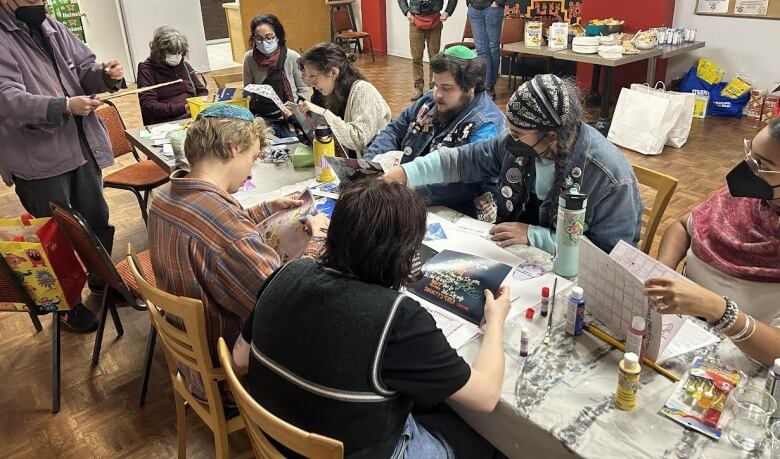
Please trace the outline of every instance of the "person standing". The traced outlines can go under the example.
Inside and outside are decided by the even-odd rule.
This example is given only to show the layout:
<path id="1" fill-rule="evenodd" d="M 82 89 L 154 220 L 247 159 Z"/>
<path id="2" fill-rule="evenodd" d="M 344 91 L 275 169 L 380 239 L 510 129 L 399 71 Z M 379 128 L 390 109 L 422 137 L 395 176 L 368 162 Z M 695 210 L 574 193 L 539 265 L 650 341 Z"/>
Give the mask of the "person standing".
<path id="1" fill-rule="evenodd" d="M 446 11 L 441 12 L 444 4 L 444 0 L 397 0 L 402 12 L 409 19 L 409 28 L 410 50 L 412 57 L 412 66 L 414 82 L 414 90 L 411 100 L 415 101 L 421 98 L 424 92 L 423 53 L 427 45 L 429 59 L 439 53 L 443 24 L 454 11 L 458 0 L 448 0 Z M 432 76 L 428 87 L 433 88 Z"/>
<path id="2" fill-rule="evenodd" d="M 500 39 L 503 23 L 505 0 L 467 0 L 468 10 L 467 17 L 471 24 L 478 56 L 483 59 L 486 65 L 486 86 L 491 97 L 495 100 L 495 85 L 498 75 L 500 60 L 499 50 L 500 46 Z"/>
<path id="3" fill-rule="evenodd" d="M 15 191 L 25 209 L 35 217 L 51 216 L 50 201 L 61 201 L 78 211 L 93 230 L 108 253 L 112 250 L 114 228 L 109 223 L 109 210 L 103 194 L 101 169 L 114 163 L 108 132 L 94 113 L 101 101 L 90 95 L 119 89 L 124 82 L 123 66 L 116 59 L 99 64 L 90 49 L 61 24 L 46 14 L 44 0 L 0 0 L 0 118 L 0 143 L 4 146 L 0 158 L 0 174 L 7 186 L 15 185 Z M 61 317 L 65 325 L 76 332 L 94 331 L 98 325 L 94 315 L 80 303 Z M 94 293 L 106 287 L 91 281 L 90 286 Z"/>

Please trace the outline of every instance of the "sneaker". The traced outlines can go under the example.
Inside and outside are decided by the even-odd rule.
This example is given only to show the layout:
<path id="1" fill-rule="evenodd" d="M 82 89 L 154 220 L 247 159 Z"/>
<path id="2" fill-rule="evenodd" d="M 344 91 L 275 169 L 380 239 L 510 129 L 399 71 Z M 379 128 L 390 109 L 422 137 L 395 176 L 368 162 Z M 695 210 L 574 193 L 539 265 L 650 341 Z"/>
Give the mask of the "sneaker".
<path id="1" fill-rule="evenodd" d="M 423 96 L 423 92 L 422 88 L 415 88 L 415 89 L 412 96 L 410 97 L 411 101 L 416 101 L 422 97 Z"/>
<path id="2" fill-rule="evenodd" d="M 76 306 L 66 313 L 60 314 L 60 322 L 73 332 L 82 333 L 89 333 L 94 332 L 97 328 L 98 323 L 97 318 L 94 313 L 85 307 L 82 303 L 78 303 Z"/>

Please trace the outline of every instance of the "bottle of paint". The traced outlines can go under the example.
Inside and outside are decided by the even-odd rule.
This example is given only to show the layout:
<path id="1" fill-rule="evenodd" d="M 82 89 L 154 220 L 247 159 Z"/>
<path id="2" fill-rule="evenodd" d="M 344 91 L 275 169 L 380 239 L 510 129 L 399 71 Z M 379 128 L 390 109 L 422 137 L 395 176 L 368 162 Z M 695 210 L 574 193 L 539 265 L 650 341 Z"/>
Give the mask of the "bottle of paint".
<path id="1" fill-rule="evenodd" d="M 643 360 L 645 348 L 646 323 L 644 318 L 639 316 L 634 316 L 631 324 L 628 328 L 626 338 L 625 347 L 625 351 L 636 354 L 639 358 L 640 363 Z"/>
<path id="2" fill-rule="evenodd" d="M 766 391 L 770 393 L 775 400 L 780 400 L 780 358 L 775 359 L 773 367 L 768 370 L 767 378 L 766 383 Z M 776 418 L 780 418 L 780 408 L 778 408 L 771 417 L 774 419 Z"/>
<path id="3" fill-rule="evenodd" d="M 528 331 L 525 327 L 521 328 L 520 351 L 520 357 L 528 357 L 528 346 L 529 342 Z"/>
<path id="4" fill-rule="evenodd" d="M 542 317 L 546 317 L 548 315 L 550 298 L 550 289 L 547 287 L 543 287 L 541 293 L 541 299 L 540 314 Z"/>
<path id="5" fill-rule="evenodd" d="M 584 313 L 585 307 L 584 292 L 582 288 L 578 286 L 573 287 L 569 296 L 565 312 L 565 330 L 567 334 L 574 336 L 578 336 L 583 333 L 584 325 Z"/>
<path id="6" fill-rule="evenodd" d="M 636 408 L 637 400 L 637 392 L 639 383 L 641 368 L 639 364 L 639 358 L 635 353 L 627 352 L 624 356 L 619 365 L 618 381 L 615 400 L 616 408 L 627 411 L 631 411 Z"/>

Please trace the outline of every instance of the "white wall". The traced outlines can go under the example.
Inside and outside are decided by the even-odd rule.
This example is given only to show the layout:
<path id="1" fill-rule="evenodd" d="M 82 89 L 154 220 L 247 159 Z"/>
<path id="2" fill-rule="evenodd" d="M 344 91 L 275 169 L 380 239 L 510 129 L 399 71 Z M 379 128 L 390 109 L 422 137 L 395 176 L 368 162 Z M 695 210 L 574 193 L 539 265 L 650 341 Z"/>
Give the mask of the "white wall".
<path id="1" fill-rule="evenodd" d="M 409 43 L 409 24 L 408 20 L 402 13 L 398 5 L 397 0 L 386 0 L 387 18 L 388 48 L 388 54 L 406 58 L 411 58 Z M 466 21 L 466 15 L 467 9 L 464 0 L 460 0 L 453 15 L 444 24 L 441 41 L 442 49 L 446 43 L 461 41 L 463 31 Z M 423 59 L 427 61 L 427 51 Z"/>
<path id="2" fill-rule="evenodd" d="M 80 0 L 79 5 L 83 14 L 82 19 L 88 46 L 93 50 L 98 61 L 106 61 L 110 59 L 118 59 L 125 67 L 126 80 L 130 83 L 135 82 L 135 71 L 132 67 L 120 16 L 117 2 L 112 0 Z"/>
<path id="3" fill-rule="evenodd" d="M 694 14 L 696 0 L 676 0 L 674 22 L 674 27 L 697 28 L 697 40 L 706 41 L 706 47 L 695 52 L 670 59 L 667 71 L 667 80 L 677 78 L 687 71 L 698 57 L 707 57 L 726 70 L 728 79 L 738 72 L 745 72 L 755 79 L 756 87 L 764 89 L 774 89 L 780 80 L 780 58 L 778 52 L 778 43 L 780 39 L 780 20 L 726 17 L 703 16 Z"/>

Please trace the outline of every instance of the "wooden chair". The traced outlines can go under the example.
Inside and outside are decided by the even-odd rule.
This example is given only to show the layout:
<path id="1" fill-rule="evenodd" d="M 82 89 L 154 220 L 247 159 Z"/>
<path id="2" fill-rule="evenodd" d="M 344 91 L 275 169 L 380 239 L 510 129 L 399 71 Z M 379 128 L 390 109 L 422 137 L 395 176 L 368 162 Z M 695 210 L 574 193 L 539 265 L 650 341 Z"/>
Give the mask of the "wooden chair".
<path id="1" fill-rule="evenodd" d="M 632 165 L 635 174 L 639 183 L 655 190 L 656 194 L 651 208 L 645 207 L 643 215 L 647 217 L 647 222 L 642 235 L 640 243 L 640 249 L 645 253 L 649 253 L 659 224 L 677 186 L 678 180 L 675 178 L 641 166 L 636 165 Z"/>
<path id="2" fill-rule="evenodd" d="M 148 159 L 142 161 L 136 149 L 126 138 L 125 125 L 118 110 L 114 104 L 106 100 L 103 105 L 95 112 L 108 131 L 114 159 L 131 152 L 137 162 L 110 174 L 103 178 L 104 187 L 120 189 L 133 192 L 139 204 L 145 225 L 148 219 L 147 208 L 148 200 L 151 190 L 169 181 L 169 174 L 153 161 Z"/>
<path id="3" fill-rule="evenodd" d="M 473 40 L 474 38 L 473 34 L 472 27 L 468 18 L 467 17 L 465 24 L 461 42 L 453 42 L 445 45 L 444 48 L 445 50 L 451 47 L 460 45 L 465 46 L 471 49 L 475 49 L 476 46 Z M 466 41 L 466 39 L 470 39 L 472 41 Z"/>
<path id="4" fill-rule="evenodd" d="M 334 439 L 304 431 L 284 421 L 268 411 L 256 402 L 241 384 L 235 372 L 232 356 L 223 338 L 218 339 L 218 351 L 220 362 L 224 370 L 232 393 L 237 403 L 241 414 L 247 427 L 247 432 L 251 441 L 256 458 L 282 458 L 282 455 L 266 437 L 269 436 L 287 448 L 304 457 L 320 459 L 343 459 L 343 443 Z"/>
<path id="5" fill-rule="evenodd" d="M 243 83 L 243 71 L 237 71 L 229 73 L 221 74 L 212 74 L 213 77 L 217 86 L 217 88 L 221 89 L 225 88 L 229 84 L 239 82 Z"/>
<path id="6" fill-rule="evenodd" d="M 178 458 L 186 457 L 186 407 L 190 406 L 195 412 L 212 431 L 215 439 L 216 457 L 220 459 L 229 457 L 228 434 L 244 429 L 244 422 L 241 416 L 226 420 L 220 391 L 217 383 L 226 379 L 225 372 L 213 365 L 207 340 L 204 308 L 201 301 L 189 298 L 174 296 L 159 289 L 144 279 L 132 255 L 128 255 L 126 261 L 143 296 L 146 300 L 153 325 L 161 339 L 174 392 L 177 420 Z M 201 377 L 208 402 L 204 403 L 190 393 L 182 376 L 179 372 L 179 365 L 185 366 Z M 179 328 L 167 320 L 166 316 L 178 318 L 183 326 Z"/>
<path id="7" fill-rule="evenodd" d="M 370 33 L 361 31 L 356 31 L 356 26 L 353 22 L 348 9 L 342 6 L 338 6 L 330 9 L 332 23 L 334 28 L 336 44 L 340 42 L 354 43 L 357 52 L 362 53 L 362 49 L 360 43 L 360 39 L 366 39 L 370 49 L 373 63 L 375 59 Z"/>
<path id="8" fill-rule="evenodd" d="M 16 274 L 7 263 L 4 258 L 0 255 L 0 302 L 17 303 L 24 304 L 37 332 L 43 331 L 38 316 L 49 313 L 41 310 L 32 298 Z M 51 367 L 52 389 L 52 413 L 58 413 L 60 409 L 60 312 L 55 310 L 52 314 L 52 348 Z"/>
<path id="9" fill-rule="evenodd" d="M 524 17 L 515 15 L 508 15 L 504 17 L 500 41 L 500 56 L 509 59 L 509 73 L 508 88 L 516 88 L 516 80 L 515 65 L 518 60 L 519 53 L 502 49 L 506 43 L 514 43 L 524 41 L 524 31 L 525 21 Z"/>

